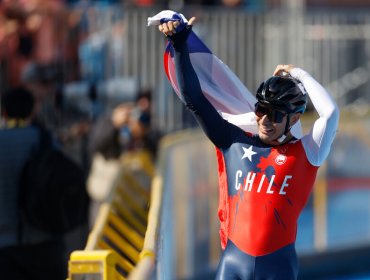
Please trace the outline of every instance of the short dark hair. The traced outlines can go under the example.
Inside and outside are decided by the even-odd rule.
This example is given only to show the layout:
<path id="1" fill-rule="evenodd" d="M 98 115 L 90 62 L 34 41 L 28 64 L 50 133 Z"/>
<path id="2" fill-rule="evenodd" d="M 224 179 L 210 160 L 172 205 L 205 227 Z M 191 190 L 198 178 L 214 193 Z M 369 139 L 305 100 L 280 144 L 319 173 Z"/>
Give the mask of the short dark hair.
<path id="1" fill-rule="evenodd" d="M 1 102 L 2 114 L 10 118 L 24 119 L 29 118 L 33 110 L 35 101 L 33 96 L 31 92 L 26 89 L 22 87 L 18 87 L 6 91 L 2 94 L 1 98 Z"/>

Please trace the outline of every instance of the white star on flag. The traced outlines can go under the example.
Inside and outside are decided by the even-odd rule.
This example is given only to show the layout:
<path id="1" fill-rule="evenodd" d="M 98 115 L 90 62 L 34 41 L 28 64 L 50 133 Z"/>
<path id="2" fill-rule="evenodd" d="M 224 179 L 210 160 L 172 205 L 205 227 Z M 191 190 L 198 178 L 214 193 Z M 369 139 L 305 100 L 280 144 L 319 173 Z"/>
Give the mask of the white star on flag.
<path id="1" fill-rule="evenodd" d="M 252 162 L 252 156 L 256 154 L 258 154 L 252 150 L 253 146 L 251 145 L 248 149 L 244 147 L 242 147 L 242 148 L 244 152 L 243 157 L 242 155 L 242 159 L 247 158 Z"/>

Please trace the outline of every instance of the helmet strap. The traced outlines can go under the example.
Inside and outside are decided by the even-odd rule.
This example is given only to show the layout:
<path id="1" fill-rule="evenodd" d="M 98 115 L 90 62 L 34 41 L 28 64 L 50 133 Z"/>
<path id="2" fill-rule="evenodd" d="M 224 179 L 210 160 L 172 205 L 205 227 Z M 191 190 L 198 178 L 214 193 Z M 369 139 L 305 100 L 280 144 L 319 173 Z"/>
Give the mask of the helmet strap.
<path id="1" fill-rule="evenodd" d="M 289 125 L 290 123 L 290 113 L 289 115 L 288 113 L 287 118 L 285 129 L 282 135 L 277 138 L 276 141 L 280 143 L 281 143 L 286 139 L 287 135 L 289 132 L 291 128 Z"/>

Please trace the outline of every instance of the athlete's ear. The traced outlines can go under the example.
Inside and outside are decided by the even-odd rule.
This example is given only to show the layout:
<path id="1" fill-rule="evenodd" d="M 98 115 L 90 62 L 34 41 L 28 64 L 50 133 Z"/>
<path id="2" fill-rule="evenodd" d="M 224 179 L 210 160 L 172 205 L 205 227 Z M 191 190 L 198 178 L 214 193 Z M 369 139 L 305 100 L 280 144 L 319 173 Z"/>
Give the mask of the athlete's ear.
<path id="1" fill-rule="evenodd" d="M 290 127 L 291 127 L 300 119 L 301 113 L 297 113 L 293 114 L 290 118 Z"/>

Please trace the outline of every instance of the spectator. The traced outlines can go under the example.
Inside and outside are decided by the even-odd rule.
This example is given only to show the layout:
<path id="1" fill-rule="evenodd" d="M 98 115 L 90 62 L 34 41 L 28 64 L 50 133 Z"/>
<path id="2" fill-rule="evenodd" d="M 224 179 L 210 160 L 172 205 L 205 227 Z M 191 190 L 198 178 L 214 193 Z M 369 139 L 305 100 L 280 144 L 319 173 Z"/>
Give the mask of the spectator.
<path id="1" fill-rule="evenodd" d="M 61 121 L 60 95 L 57 90 L 57 86 L 62 78 L 61 67 L 56 64 L 44 65 L 34 62 L 29 62 L 23 69 L 21 73 L 21 81 L 23 86 L 32 93 L 35 99 L 35 110 L 38 114 L 34 116 L 38 121 L 42 122 L 46 127 L 55 129 Z"/>
<path id="2" fill-rule="evenodd" d="M 112 112 L 100 118 L 92 129 L 90 150 L 92 154 L 100 153 L 107 159 L 117 158 L 125 151 L 130 150 L 134 150 L 143 148 L 148 150 L 155 156 L 156 152 L 157 142 L 160 134 L 154 130 L 151 125 L 151 90 L 141 90 L 137 95 L 135 104 L 129 103 L 123 103 L 116 106 Z"/>
<path id="3" fill-rule="evenodd" d="M 143 148 L 149 151 L 152 155 L 154 160 L 156 156 L 158 141 L 160 137 L 160 132 L 152 126 L 151 113 L 151 99 L 152 93 L 150 89 L 143 89 L 138 92 L 135 104 L 136 104 L 136 113 L 131 115 L 133 116 L 131 124 L 131 128 L 133 132 L 134 143 L 136 148 Z"/>
<path id="4" fill-rule="evenodd" d="M 133 106 L 132 104 L 128 103 L 122 103 L 113 109 L 113 111 L 100 117 L 96 122 L 91 131 L 90 150 L 92 154 L 99 153 L 103 155 L 105 159 L 109 159 L 118 158 L 122 152 L 125 145 L 128 141 L 128 123 L 129 119 Z"/>
<path id="5" fill-rule="evenodd" d="M 4 93 L 1 99 L 1 115 L 3 119 L 3 126 L 0 130 L 0 249 L 0 269 L 2 279 L 15 279 L 20 280 L 39 279 L 66 279 L 66 264 L 64 256 L 64 246 L 63 237 L 49 234 L 31 226 L 19 215 L 19 201 L 20 179 L 23 167 L 31 154 L 39 146 L 39 135 L 37 127 L 32 124 L 34 112 L 34 99 L 31 93 L 23 88 L 17 88 Z"/>
<path id="6" fill-rule="evenodd" d="M 119 158 L 124 152 L 131 151 L 135 151 L 143 149 L 151 153 L 154 161 L 156 155 L 158 139 L 160 138 L 160 133 L 151 126 L 151 90 L 143 90 L 137 93 L 136 103 L 122 103 L 115 107 L 112 112 L 105 115 L 98 119 L 91 132 L 90 143 L 90 152 L 92 156 L 92 165 L 88 181 L 88 190 L 89 194 L 92 199 L 90 206 L 90 222 L 94 221 L 95 215 L 100 202 L 106 198 L 112 185 L 112 182 L 117 174 L 120 166 Z"/>

